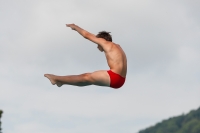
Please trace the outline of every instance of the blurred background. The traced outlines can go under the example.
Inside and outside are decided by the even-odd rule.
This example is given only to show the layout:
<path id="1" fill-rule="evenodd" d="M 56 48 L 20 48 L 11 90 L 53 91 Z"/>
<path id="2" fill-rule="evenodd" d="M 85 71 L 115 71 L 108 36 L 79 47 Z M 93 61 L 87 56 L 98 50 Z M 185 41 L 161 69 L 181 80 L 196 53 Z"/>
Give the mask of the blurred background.
<path id="1" fill-rule="evenodd" d="M 84 1 L 78 0 L 59 0 L 55 1 L 49 0 L 20 0 L 16 1 L 12 0 L 0 0 L 0 7 L 0 107 L 4 112 L 2 119 L 2 124 L 3 132 L 8 133 L 20 133 L 24 132 L 31 133 L 42 133 L 46 132 L 51 133 L 62 133 L 66 132 L 75 133 L 85 132 L 86 133 L 108 133 L 112 132 L 119 133 L 123 132 L 130 133 L 135 133 L 142 129 L 152 125 L 166 118 L 187 113 L 191 110 L 199 108 L 200 100 L 200 44 L 200 1 L 179 0 L 173 1 L 148 0 L 144 1 L 138 0 L 108 0 L 95 1 L 91 0 Z M 90 42 L 71 29 L 64 25 L 68 23 L 73 23 L 94 34 L 104 30 L 111 32 L 114 42 L 120 45 L 124 50 L 127 56 L 128 66 L 127 80 L 123 87 L 117 90 L 111 88 L 94 86 L 82 87 L 70 86 L 66 85 L 59 88 L 50 84 L 49 80 L 42 76 L 46 73 L 58 75 L 72 75 L 99 70 L 109 70 L 104 53 L 99 52 L 96 44 Z"/>

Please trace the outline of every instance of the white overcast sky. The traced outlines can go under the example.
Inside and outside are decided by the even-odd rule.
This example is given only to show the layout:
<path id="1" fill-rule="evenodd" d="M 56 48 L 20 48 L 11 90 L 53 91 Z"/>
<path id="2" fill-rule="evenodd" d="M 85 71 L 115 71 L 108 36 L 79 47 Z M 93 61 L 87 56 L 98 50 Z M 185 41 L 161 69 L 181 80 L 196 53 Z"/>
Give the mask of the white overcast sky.
<path id="1" fill-rule="evenodd" d="M 180 115 L 188 112 L 193 109 L 197 109 L 200 104 L 200 11 L 200 0 L 194 0 L 124 0 L 53 0 L 0 0 L 0 109 L 4 110 L 2 121 L 3 133 L 10 133 L 103 133 L 136 133 L 141 129 L 148 127 L 169 117 Z M 96 45 L 83 38 L 77 33 L 69 28 L 64 27 L 66 23 L 74 23 L 88 31 L 95 34 L 103 30 L 110 31 L 113 37 L 114 42 L 121 45 L 127 55 L 128 63 L 128 70 L 126 83 L 123 87 L 117 90 L 105 87 L 91 86 L 86 87 L 64 86 L 60 88 L 51 85 L 48 79 L 43 77 L 44 73 L 49 73 L 59 75 L 67 75 L 78 74 L 100 70 L 108 70 L 104 53 L 99 52 Z"/>

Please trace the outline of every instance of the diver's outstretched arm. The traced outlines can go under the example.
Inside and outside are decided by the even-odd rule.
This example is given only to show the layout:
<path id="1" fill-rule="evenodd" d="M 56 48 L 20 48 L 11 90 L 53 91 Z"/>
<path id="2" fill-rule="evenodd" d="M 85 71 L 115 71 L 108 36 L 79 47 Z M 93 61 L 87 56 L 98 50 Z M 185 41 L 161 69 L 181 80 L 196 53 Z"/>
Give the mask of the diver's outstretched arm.
<path id="1" fill-rule="evenodd" d="M 106 52 L 110 51 L 113 44 L 112 42 L 108 41 L 104 40 L 106 39 L 96 37 L 95 35 L 85 30 L 74 24 L 66 24 L 66 26 L 71 28 L 71 29 L 76 31 L 80 34 L 85 38 L 101 46 L 104 50 Z"/>
<path id="2" fill-rule="evenodd" d="M 74 24 L 66 24 L 66 26 L 71 28 L 71 29 L 76 31 L 85 38 L 86 38 L 87 34 L 92 34 L 87 31 Z"/>

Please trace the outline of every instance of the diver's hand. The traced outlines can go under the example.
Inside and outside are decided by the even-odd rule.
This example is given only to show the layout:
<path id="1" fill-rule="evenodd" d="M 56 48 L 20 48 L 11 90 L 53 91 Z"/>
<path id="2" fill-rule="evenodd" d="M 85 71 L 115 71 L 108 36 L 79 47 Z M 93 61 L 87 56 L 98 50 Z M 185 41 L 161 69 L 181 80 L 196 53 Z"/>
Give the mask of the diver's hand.
<path id="1" fill-rule="evenodd" d="M 76 25 L 74 24 L 66 24 L 66 27 L 70 27 L 72 30 L 76 30 L 75 27 L 76 29 Z"/>

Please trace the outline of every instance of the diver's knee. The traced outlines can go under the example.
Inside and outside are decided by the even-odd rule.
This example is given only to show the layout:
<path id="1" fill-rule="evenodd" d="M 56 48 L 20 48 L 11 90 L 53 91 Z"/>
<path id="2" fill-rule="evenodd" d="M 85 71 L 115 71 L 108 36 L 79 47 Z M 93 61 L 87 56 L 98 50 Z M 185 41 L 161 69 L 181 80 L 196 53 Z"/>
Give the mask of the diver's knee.
<path id="1" fill-rule="evenodd" d="M 91 73 L 85 73 L 83 74 L 82 74 L 84 81 L 92 84 L 93 82 L 92 78 Z"/>

